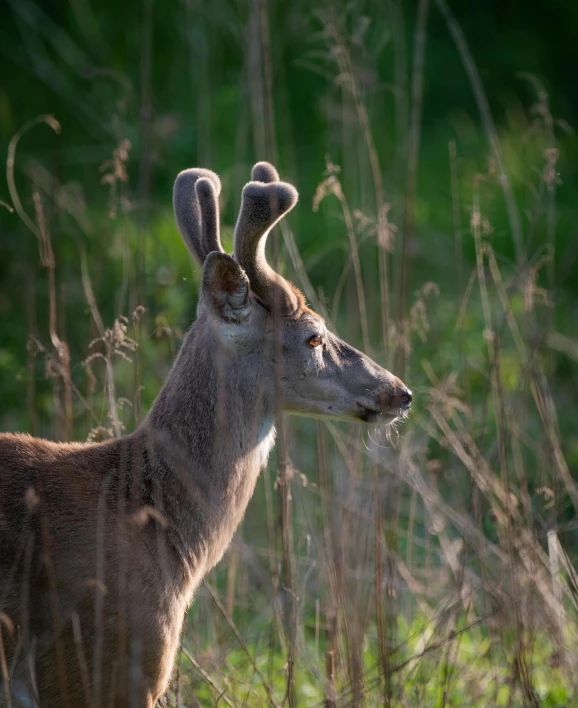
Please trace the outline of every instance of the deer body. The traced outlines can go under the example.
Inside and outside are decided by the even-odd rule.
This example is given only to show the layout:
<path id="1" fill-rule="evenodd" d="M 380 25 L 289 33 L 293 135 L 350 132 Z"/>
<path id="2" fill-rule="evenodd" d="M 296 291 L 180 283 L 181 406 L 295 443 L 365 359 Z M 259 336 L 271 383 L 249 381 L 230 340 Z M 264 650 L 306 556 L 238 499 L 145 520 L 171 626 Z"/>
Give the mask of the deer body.
<path id="1" fill-rule="evenodd" d="M 290 187 L 279 182 L 273 167 L 261 162 L 254 169 L 254 181 L 247 185 L 237 228 L 234 259 L 222 253 L 218 232 L 218 177 L 204 170 L 182 172 L 175 186 L 175 212 L 186 243 L 204 267 L 198 316 L 148 417 L 133 434 L 103 443 L 81 444 L 54 443 L 20 435 L 0 435 L 0 661 L 3 665 L 0 704 L 10 694 L 14 705 L 59 707 L 70 706 L 152 707 L 167 687 L 187 607 L 204 575 L 220 560 L 243 516 L 274 441 L 274 421 L 281 400 L 286 411 L 365 421 L 381 418 L 387 422 L 409 406 L 411 395 L 399 380 L 327 331 L 322 320 L 307 308 L 299 294 L 264 262 L 264 241 L 269 229 L 297 200 Z"/>
<path id="2" fill-rule="evenodd" d="M 84 613 L 80 627 L 86 664 L 91 672 L 95 663 L 94 648 L 102 641 L 102 657 L 111 657 L 99 700 L 104 701 L 115 679 L 132 688 L 123 700 L 140 696 L 135 705 L 153 706 L 169 680 L 186 610 L 202 577 L 220 560 L 242 518 L 274 441 L 273 372 L 267 372 L 261 354 L 249 351 L 218 366 L 204 337 L 211 337 L 200 320 L 193 327 L 147 420 L 134 434 L 100 444 L 57 444 L 24 436 L 0 435 L 0 509 L 12 537 L 30 545 L 31 557 L 27 568 L 17 542 L 0 554 L 1 577 L 14 573 L 4 611 L 15 622 L 27 623 L 26 633 L 36 638 L 39 695 L 51 705 L 67 692 L 71 706 L 89 705 L 92 696 L 78 680 L 82 673 L 72 630 L 72 613 Z M 50 617 L 43 616 L 51 609 L 50 582 L 44 570 L 27 585 L 24 577 L 39 565 L 48 547 L 54 567 L 66 670 L 65 691 L 54 668 L 58 663 Z M 227 404 L 218 417 L 218 377 L 229 379 L 223 385 Z M 101 623 L 95 624 L 95 589 L 104 592 Z M 141 645 L 142 657 L 122 656 L 122 643 Z M 142 662 L 142 676 L 128 677 L 131 660 Z M 5 641 L 9 659 L 13 659 L 16 647 Z M 219 429 L 228 431 L 227 446 L 218 435 Z M 100 577 L 97 552 L 104 558 Z M 138 608 L 138 617 L 130 618 L 131 608 Z M 124 627 L 125 637 L 119 636 L 119 624 Z M 30 597 L 21 596 L 26 584 Z M 39 618 L 33 610 L 43 608 Z"/>

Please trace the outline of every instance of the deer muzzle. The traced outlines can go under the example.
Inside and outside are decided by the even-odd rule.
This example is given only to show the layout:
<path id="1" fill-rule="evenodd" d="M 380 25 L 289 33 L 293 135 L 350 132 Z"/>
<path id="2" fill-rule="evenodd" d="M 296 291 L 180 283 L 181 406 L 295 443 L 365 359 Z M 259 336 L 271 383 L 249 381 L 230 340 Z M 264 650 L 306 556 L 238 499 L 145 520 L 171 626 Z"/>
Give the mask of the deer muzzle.
<path id="1" fill-rule="evenodd" d="M 365 401 L 357 403 L 360 410 L 359 417 L 362 421 L 376 423 L 382 422 L 389 423 L 399 417 L 404 417 L 410 409 L 413 396 L 412 392 L 398 377 L 392 377 L 386 389 L 377 392 L 376 401 L 374 404 Z"/>

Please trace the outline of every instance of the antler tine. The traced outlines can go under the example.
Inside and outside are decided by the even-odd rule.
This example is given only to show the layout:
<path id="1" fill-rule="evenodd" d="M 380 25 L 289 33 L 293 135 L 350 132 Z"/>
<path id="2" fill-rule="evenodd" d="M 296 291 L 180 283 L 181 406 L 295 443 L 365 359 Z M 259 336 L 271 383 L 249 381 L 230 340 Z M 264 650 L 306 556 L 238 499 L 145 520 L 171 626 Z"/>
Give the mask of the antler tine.
<path id="1" fill-rule="evenodd" d="M 201 242 L 204 253 L 204 259 L 211 251 L 217 251 L 224 252 L 220 239 L 218 198 L 214 183 L 208 178 L 202 177 L 195 183 L 195 190 L 200 205 L 202 228 Z"/>
<path id="2" fill-rule="evenodd" d="M 267 304 L 279 303 L 282 314 L 292 314 L 299 308 L 299 299 L 284 278 L 273 270 L 267 262 L 265 252 L 266 239 L 272 227 L 287 213 L 294 207 L 298 199 L 298 193 L 292 185 L 278 181 L 267 183 L 252 181 L 245 185 L 242 195 L 242 205 L 235 229 L 234 244 L 234 254 L 237 261 L 244 269 L 248 275 L 253 292 Z"/>
<path id="3" fill-rule="evenodd" d="M 201 168 L 192 168 L 180 172 L 175 180 L 173 192 L 173 203 L 176 220 L 183 239 L 192 254 L 202 266 L 207 254 L 204 243 L 202 209 L 199 197 L 194 186 L 202 179 L 209 181 L 213 188 L 215 197 L 220 193 L 221 185 L 218 176 L 212 171 Z M 215 213 L 219 212 L 215 203 Z M 218 219 L 213 221 L 218 226 Z M 201 191 L 206 192 L 204 186 Z"/>
<path id="4" fill-rule="evenodd" d="M 254 181 L 268 183 L 279 182 L 280 180 L 279 175 L 275 167 L 266 161 L 260 161 L 253 166 L 251 174 L 251 180 Z"/>

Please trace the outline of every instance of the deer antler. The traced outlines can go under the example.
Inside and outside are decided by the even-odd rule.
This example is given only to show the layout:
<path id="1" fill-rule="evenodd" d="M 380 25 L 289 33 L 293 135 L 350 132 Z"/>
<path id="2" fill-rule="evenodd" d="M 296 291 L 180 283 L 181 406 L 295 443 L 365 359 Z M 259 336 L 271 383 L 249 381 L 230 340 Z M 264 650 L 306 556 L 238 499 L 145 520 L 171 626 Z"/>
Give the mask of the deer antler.
<path id="1" fill-rule="evenodd" d="M 188 248 L 202 266 L 210 251 L 218 251 L 223 252 L 219 234 L 219 221 L 218 198 L 221 188 L 219 177 L 212 171 L 200 168 L 192 168 L 180 172 L 175 181 L 173 192 L 173 202 L 175 215 L 179 229 Z"/>
<path id="2" fill-rule="evenodd" d="M 280 182 L 279 175 L 275 167 L 266 161 L 260 161 L 255 164 L 252 169 L 251 176 L 252 181 L 267 183 Z"/>
<path id="3" fill-rule="evenodd" d="M 247 273 L 253 292 L 267 304 L 279 306 L 281 315 L 293 314 L 298 308 L 300 304 L 298 296 L 284 278 L 273 270 L 267 262 L 265 252 L 266 239 L 272 227 L 287 213 L 294 207 L 298 199 L 298 193 L 292 185 L 279 181 L 278 173 L 273 166 L 265 162 L 260 162 L 253 167 L 252 174 L 253 180 L 243 187 L 241 209 L 235 229 L 234 242 L 234 257 Z"/>

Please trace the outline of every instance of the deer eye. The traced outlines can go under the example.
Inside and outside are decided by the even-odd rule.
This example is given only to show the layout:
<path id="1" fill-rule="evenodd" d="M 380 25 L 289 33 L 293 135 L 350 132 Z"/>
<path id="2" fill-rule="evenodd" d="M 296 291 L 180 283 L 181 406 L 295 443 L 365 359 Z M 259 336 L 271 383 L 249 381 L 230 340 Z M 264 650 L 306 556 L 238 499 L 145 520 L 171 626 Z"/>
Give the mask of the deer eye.
<path id="1" fill-rule="evenodd" d="M 323 344 L 323 340 L 321 336 L 319 335 L 313 335 L 313 336 L 309 338 L 308 342 L 309 346 L 313 348 L 317 348 Z"/>

